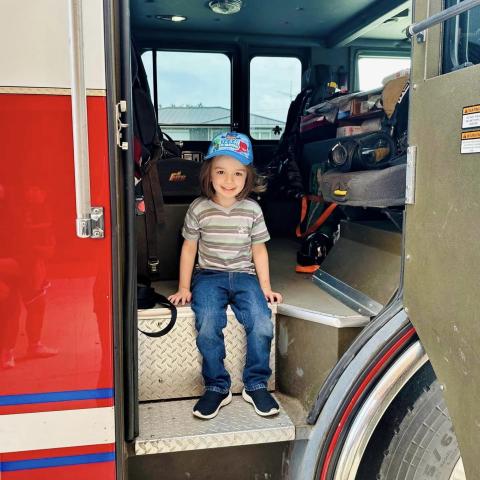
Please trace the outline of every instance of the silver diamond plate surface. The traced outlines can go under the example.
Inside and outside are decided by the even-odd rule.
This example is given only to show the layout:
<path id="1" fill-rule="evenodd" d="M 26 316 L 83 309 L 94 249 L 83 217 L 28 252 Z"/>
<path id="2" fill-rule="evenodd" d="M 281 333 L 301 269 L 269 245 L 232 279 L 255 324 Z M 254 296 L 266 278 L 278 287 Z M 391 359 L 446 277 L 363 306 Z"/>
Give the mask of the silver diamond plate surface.
<path id="1" fill-rule="evenodd" d="M 203 393 L 203 380 L 201 374 L 201 356 L 195 343 L 196 337 L 194 314 L 190 307 L 185 306 L 177 308 L 177 322 L 172 331 L 165 336 L 158 338 L 151 338 L 139 332 L 138 337 L 139 372 L 139 401 L 185 398 L 199 396 Z M 225 366 L 231 376 L 233 393 L 240 393 L 243 387 L 242 376 L 245 361 L 246 341 L 244 330 L 240 323 L 236 320 L 233 311 L 228 307 L 227 314 L 228 322 L 224 332 L 226 351 Z M 146 331 L 157 331 L 168 323 L 170 312 L 166 309 L 152 309 L 139 311 L 138 317 L 139 329 Z M 275 349 L 273 340 L 270 358 L 270 366 L 273 372 L 268 385 L 269 390 L 275 390 Z M 275 326 L 274 307 L 272 313 L 272 320 Z"/>
<path id="2" fill-rule="evenodd" d="M 208 420 L 199 419 L 193 416 L 192 409 L 197 400 L 185 400 L 153 403 L 140 405 L 140 434 L 136 441 L 135 450 L 137 455 L 153 454 L 202 449 L 287 441 L 295 440 L 295 427 L 282 408 L 277 416 L 267 418 L 258 416 L 251 405 L 247 403 L 240 397 L 234 397 L 231 403 L 221 409 L 218 415 L 214 419 Z"/>

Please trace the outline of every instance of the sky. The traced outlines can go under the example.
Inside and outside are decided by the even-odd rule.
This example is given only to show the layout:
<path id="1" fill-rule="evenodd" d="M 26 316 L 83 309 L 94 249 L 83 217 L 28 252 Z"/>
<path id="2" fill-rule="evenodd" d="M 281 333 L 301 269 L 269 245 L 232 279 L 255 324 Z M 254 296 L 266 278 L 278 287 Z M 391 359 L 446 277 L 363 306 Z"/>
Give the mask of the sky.
<path id="1" fill-rule="evenodd" d="M 182 106 L 189 105 L 218 106 L 230 109 L 230 61 L 226 55 L 214 53 L 157 52 L 158 101 L 163 106 Z M 290 58 L 256 57 L 252 60 L 251 69 L 251 101 L 250 105 L 251 113 L 279 120 L 285 121 L 290 103 L 300 91 L 301 81 L 301 65 L 298 59 Z M 153 76 L 153 64 L 150 51 L 142 56 L 147 74 L 151 80 Z"/>

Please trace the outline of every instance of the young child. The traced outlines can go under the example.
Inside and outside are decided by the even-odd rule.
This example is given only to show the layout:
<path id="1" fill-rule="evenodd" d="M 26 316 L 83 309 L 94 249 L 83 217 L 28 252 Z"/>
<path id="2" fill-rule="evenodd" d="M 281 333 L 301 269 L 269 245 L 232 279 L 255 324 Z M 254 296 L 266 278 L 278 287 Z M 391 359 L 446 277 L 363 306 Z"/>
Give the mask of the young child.
<path id="1" fill-rule="evenodd" d="M 211 143 L 200 174 L 202 196 L 193 201 L 186 215 L 182 234 L 184 238 L 180 261 L 179 290 L 168 298 L 176 305 L 192 301 L 192 308 L 196 315 L 197 345 L 203 358 L 202 372 L 206 391 L 193 408 L 193 415 L 205 419 L 210 419 L 216 416 L 221 407 L 231 402 L 230 377 L 224 366 L 225 350 L 223 331 L 227 324 L 226 309 L 230 303 L 238 321 L 245 327 L 247 342 L 246 362 L 243 374 L 244 389 L 241 396 L 254 406 L 257 415 L 266 416 L 278 414 L 279 406 L 267 389 L 267 383 L 271 373 L 269 362 L 273 326 L 267 302 L 282 302 L 282 296 L 271 289 L 269 274 L 268 256 L 265 243 L 270 238 L 259 205 L 247 196 L 256 188 L 257 183 L 255 171 L 252 166 L 253 156 L 251 143 L 246 135 L 234 132 L 217 135 Z M 192 273 L 198 246 L 198 263 L 192 280 Z"/>

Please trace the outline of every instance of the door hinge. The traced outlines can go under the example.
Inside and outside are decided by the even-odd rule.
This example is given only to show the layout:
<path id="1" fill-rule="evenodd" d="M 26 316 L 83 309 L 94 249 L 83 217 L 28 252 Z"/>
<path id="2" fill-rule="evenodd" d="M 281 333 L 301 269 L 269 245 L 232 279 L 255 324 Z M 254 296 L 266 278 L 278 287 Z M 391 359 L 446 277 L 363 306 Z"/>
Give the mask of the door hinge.
<path id="1" fill-rule="evenodd" d="M 407 152 L 406 182 L 406 186 L 405 201 L 406 204 L 415 204 L 415 192 L 416 170 L 417 146 L 409 146 Z"/>
<path id="2" fill-rule="evenodd" d="M 129 126 L 128 123 L 123 123 L 121 118 L 123 113 L 127 112 L 127 103 L 125 100 L 121 100 L 120 102 L 116 104 L 116 142 L 117 146 L 124 150 L 128 150 L 128 142 L 122 140 L 123 134 L 123 130 Z"/>

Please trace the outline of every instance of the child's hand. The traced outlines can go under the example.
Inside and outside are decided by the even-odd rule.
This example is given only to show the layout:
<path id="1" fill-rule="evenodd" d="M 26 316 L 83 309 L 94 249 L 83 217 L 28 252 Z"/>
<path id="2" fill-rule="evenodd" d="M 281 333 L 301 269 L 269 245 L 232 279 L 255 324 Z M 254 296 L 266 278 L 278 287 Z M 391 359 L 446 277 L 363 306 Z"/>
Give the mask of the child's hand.
<path id="1" fill-rule="evenodd" d="M 274 292 L 270 289 L 263 289 L 263 292 L 267 301 L 271 303 L 280 303 L 283 301 L 283 297 L 280 293 Z"/>
<path id="2" fill-rule="evenodd" d="M 179 288 L 179 290 L 174 294 L 169 296 L 168 299 L 170 301 L 175 305 L 177 305 L 181 303 L 181 305 L 185 305 L 187 303 L 191 301 L 192 294 L 190 290 L 186 288 Z"/>

